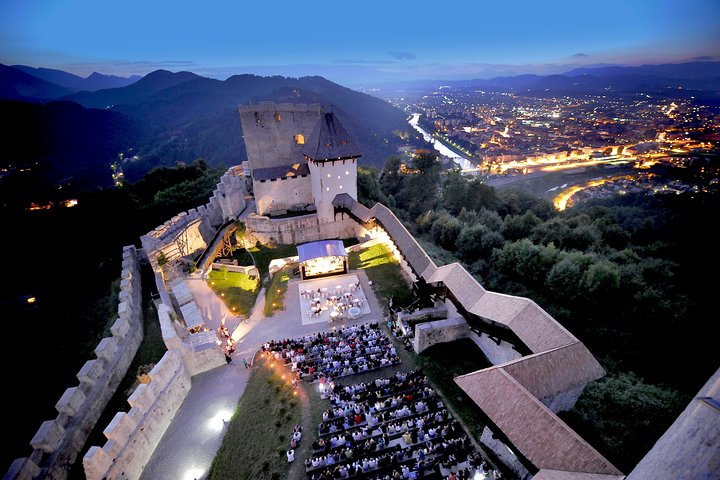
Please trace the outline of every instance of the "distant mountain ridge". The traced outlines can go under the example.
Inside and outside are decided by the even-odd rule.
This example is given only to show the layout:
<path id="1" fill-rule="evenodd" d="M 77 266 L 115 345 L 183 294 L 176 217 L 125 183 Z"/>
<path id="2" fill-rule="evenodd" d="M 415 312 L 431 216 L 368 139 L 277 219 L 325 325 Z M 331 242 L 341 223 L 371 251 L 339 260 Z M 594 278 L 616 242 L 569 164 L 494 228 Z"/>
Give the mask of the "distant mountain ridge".
<path id="1" fill-rule="evenodd" d="M 107 185 L 110 179 L 108 165 L 119 152 L 132 149 L 141 159 L 123 165 L 127 180 L 134 181 L 154 166 L 169 165 L 204 158 L 213 166 L 240 164 L 246 157 L 238 110 L 238 105 L 262 101 L 322 104 L 326 109 L 335 111 L 362 150 L 361 164 L 381 167 L 387 157 L 397 153 L 397 147 L 405 143 L 396 132 L 413 132 L 406 121 L 406 114 L 383 100 L 343 87 L 318 76 L 295 78 L 278 76 L 264 77 L 247 74 L 233 76 L 224 81 L 202 77 L 191 72 L 154 71 L 132 84 L 122 87 L 72 93 L 63 88 L 36 78 L 10 66 L 0 72 L 0 97 L 44 104 L 48 98 L 56 98 L 47 105 L 58 103 L 74 104 L 99 113 L 94 117 L 99 129 L 107 128 L 104 134 L 112 138 L 113 142 L 104 142 L 102 136 L 87 137 L 87 144 L 104 143 L 116 150 L 114 156 L 104 148 L 104 156 L 96 155 L 94 172 L 91 162 L 77 158 L 86 179 L 94 178 L 98 185 Z M 41 109 L 23 117 L 28 119 L 25 129 L 36 130 L 54 120 L 40 118 L 45 114 L 58 115 L 58 111 L 67 109 L 59 107 L 54 109 Z M 48 144 L 49 153 L 42 157 L 43 161 L 71 167 L 63 153 L 62 137 Z M 17 95 L 15 79 L 8 89 L 9 95 L 4 95 L 3 85 L 16 77 L 37 82 L 34 89 L 25 88 L 29 95 Z M 10 110 L 16 114 L 23 107 L 0 103 L 0 113 L 10 121 Z M 82 132 L 67 132 L 66 138 L 81 142 Z M 116 143 L 124 137 L 128 139 L 125 145 Z M 72 130 L 74 122 L 70 121 L 67 128 Z M 46 171 L 57 172 L 53 167 Z"/>
<path id="2" fill-rule="evenodd" d="M 117 88 L 127 86 L 143 78 L 137 74 L 129 77 L 124 77 L 102 74 L 94 71 L 87 79 L 61 70 L 31 67 L 23 65 L 13 65 L 12 67 L 35 77 L 55 84 L 66 88 L 73 91 L 95 91 L 110 88 Z"/>

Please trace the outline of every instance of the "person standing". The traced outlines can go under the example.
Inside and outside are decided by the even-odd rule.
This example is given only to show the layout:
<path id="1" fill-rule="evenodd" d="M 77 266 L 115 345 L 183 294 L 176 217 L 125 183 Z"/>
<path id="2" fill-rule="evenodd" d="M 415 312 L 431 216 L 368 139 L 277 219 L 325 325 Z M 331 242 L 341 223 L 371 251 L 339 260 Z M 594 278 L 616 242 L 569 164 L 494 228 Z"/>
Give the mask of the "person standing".
<path id="1" fill-rule="evenodd" d="M 225 355 L 226 363 L 228 364 L 232 363 L 232 358 L 229 354 L 225 353 Z"/>
<path id="2" fill-rule="evenodd" d="M 244 368 L 249 368 L 249 365 L 246 358 L 243 358 L 243 365 L 246 367 Z"/>

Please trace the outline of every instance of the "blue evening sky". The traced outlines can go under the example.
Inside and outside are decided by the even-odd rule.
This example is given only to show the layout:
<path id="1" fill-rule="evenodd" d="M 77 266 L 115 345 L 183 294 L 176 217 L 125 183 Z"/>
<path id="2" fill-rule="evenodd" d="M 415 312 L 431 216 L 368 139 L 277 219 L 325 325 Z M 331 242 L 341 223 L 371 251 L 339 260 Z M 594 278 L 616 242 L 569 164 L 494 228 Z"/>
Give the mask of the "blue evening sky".
<path id="1" fill-rule="evenodd" d="M 285 2 L 260 0 L 212 0 L 204 1 L 166 0 L 0 0 L 0 63 L 62 69 L 85 77 L 94 71 L 115 75 L 145 74 L 160 67 L 172 71 L 188 70 L 206 76 L 222 79 L 237 73 L 275 74 L 288 76 L 319 75 L 352 87 L 383 80 L 485 78 L 501 75 L 527 73 L 559 73 L 581 65 L 679 62 L 699 57 L 720 58 L 720 0 L 622 0 L 520 1 L 486 0 L 437 2 L 390 0 Z"/>

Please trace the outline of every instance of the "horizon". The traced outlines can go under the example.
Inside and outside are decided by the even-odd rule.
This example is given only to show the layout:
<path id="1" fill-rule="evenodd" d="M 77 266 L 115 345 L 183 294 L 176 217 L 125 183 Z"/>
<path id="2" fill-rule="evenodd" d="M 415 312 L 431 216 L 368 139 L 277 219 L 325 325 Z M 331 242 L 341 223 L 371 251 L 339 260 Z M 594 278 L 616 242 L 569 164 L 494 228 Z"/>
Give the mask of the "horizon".
<path id="1" fill-rule="evenodd" d="M 591 68 L 604 65 L 633 66 L 720 60 L 720 4 L 711 0 L 693 0 L 680 6 L 672 0 L 632 3 L 621 0 L 609 0 L 599 9 L 565 0 L 554 1 L 550 6 L 528 1 L 514 7 L 511 17 L 503 5 L 468 4 L 451 9 L 429 8 L 414 4 L 388 5 L 368 1 L 361 7 L 325 8 L 318 6 L 301 10 L 294 4 L 238 5 L 227 2 L 204 10 L 192 10 L 189 4 L 161 1 L 149 5 L 136 1 L 115 5 L 99 5 L 88 0 L 65 0 L 41 7 L 15 0 L 0 4 L 0 12 L 6 20 L 0 34 L 4 47 L 0 63 L 61 70 L 85 78 L 94 72 L 125 77 L 144 75 L 156 70 L 189 71 L 205 77 L 224 80 L 236 74 L 279 75 L 287 77 L 322 76 L 334 82 L 353 87 L 410 80 L 468 80 L 527 74 L 559 74 L 578 68 Z"/>

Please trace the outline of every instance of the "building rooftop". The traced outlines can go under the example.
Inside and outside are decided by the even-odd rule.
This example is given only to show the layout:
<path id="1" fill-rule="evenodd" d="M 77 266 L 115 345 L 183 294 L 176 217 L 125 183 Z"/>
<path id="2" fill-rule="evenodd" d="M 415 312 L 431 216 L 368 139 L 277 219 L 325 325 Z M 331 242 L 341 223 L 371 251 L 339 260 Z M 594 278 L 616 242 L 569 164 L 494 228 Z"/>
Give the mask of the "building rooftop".
<path id="1" fill-rule="evenodd" d="M 330 112 L 321 116 L 317 126 L 306 142 L 306 146 L 303 150 L 303 155 L 312 160 L 324 160 L 356 158 L 361 156 L 360 150 L 351 138 L 334 113 Z"/>

